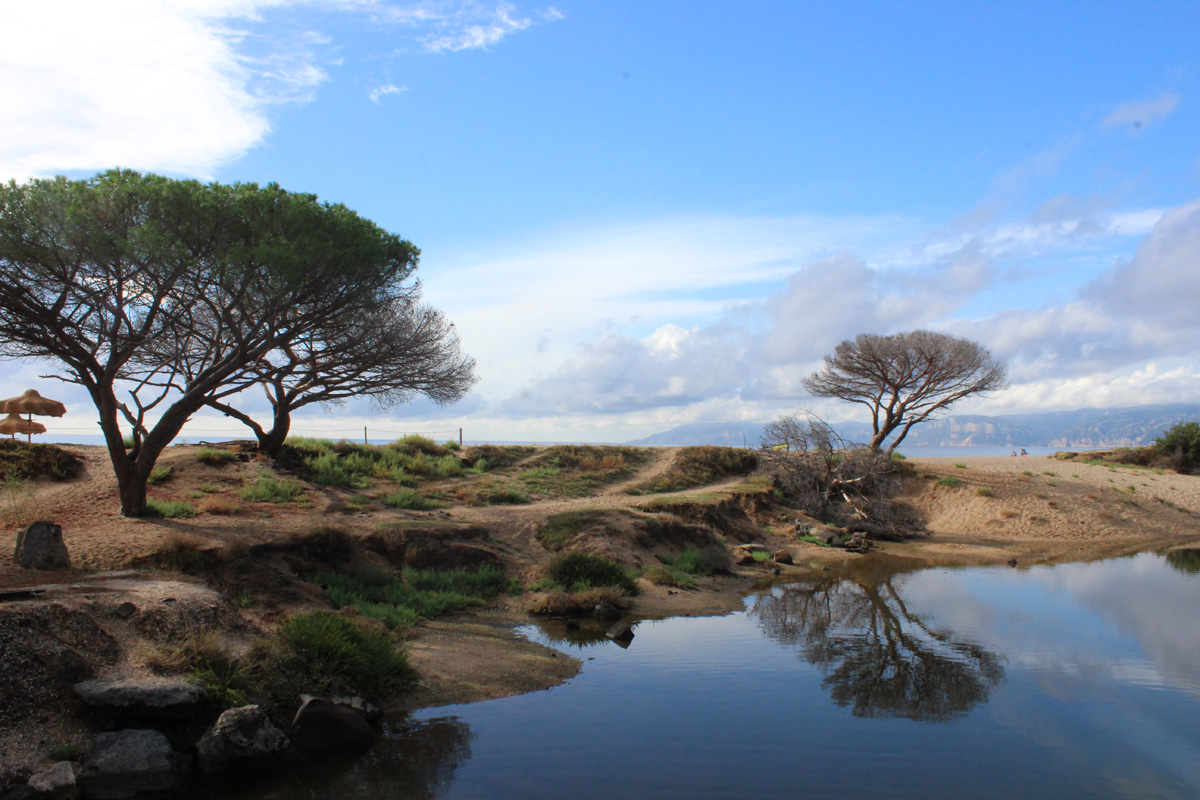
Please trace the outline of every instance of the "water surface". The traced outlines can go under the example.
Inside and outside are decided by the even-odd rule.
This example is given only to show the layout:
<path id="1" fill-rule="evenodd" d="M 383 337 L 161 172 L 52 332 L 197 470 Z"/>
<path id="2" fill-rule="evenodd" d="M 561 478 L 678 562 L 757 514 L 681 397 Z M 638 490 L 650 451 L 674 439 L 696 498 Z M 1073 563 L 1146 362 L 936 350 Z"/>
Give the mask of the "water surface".
<path id="1" fill-rule="evenodd" d="M 944 569 L 898 572 L 882 561 L 866 558 L 857 569 L 765 589 L 747 598 L 747 610 L 726 617 L 641 621 L 627 649 L 551 622 L 526 634 L 586 659 L 581 675 L 553 690 L 482 703 L 433 709 L 390 721 L 369 758 L 322 775 L 301 775 L 270 796 L 318 798 L 732 798 L 757 797 L 1032 798 L 1200 798 L 1200 561 L 1192 551 L 1050 567 Z"/>

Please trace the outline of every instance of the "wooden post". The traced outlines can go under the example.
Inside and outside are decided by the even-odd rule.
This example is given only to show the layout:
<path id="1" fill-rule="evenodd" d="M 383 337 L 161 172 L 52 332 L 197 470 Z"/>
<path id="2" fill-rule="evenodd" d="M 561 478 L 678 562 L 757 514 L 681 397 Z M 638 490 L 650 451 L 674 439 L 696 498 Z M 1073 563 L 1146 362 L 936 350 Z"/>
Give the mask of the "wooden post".
<path id="1" fill-rule="evenodd" d="M 460 448 L 462 447 L 463 443 L 463 430 L 460 426 L 459 431 L 459 442 Z"/>
<path id="2" fill-rule="evenodd" d="M 369 445 L 367 426 L 364 426 L 364 445 Z"/>

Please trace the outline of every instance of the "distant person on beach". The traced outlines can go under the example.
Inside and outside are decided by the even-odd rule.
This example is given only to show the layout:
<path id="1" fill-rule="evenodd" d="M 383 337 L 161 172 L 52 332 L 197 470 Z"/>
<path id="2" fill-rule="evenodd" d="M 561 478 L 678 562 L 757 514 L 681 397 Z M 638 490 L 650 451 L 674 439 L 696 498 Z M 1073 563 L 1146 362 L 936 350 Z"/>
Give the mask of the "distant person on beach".
<path id="1" fill-rule="evenodd" d="M 1022 448 L 1020 454 L 1022 456 L 1027 456 L 1028 454 L 1024 448 Z"/>
<path id="2" fill-rule="evenodd" d="M 1010 457 L 1016 457 L 1017 455 L 1016 451 L 1012 451 L 1010 455 L 1012 456 Z"/>

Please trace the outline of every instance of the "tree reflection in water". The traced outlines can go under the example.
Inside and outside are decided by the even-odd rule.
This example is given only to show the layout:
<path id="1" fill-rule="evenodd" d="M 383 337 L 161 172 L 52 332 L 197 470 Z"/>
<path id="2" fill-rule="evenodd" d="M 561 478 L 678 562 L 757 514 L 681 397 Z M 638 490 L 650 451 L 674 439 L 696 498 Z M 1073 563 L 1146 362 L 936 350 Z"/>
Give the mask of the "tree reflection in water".
<path id="1" fill-rule="evenodd" d="M 898 717 L 921 721 L 949 721 L 966 715 L 973 707 L 986 701 L 992 688 L 1003 682 L 1005 672 L 1000 657 L 975 643 L 956 639 L 952 631 L 935 629 L 907 608 L 901 592 L 905 575 L 876 566 L 775 587 L 771 593 L 760 596 L 751 612 L 767 635 L 783 643 L 800 646 L 804 658 L 825 673 L 822 683 L 838 706 L 850 706 L 855 717 Z"/>
<path id="2" fill-rule="evenodd" d="M 1194 548 L 1184 548 L 1175 550 L 1168 551 L 1165 555 L 1167 563 L 1174 568 L 1182 572 L 1190 574 L 1195 574 L 1200 573 L 1200 549 Z"/>

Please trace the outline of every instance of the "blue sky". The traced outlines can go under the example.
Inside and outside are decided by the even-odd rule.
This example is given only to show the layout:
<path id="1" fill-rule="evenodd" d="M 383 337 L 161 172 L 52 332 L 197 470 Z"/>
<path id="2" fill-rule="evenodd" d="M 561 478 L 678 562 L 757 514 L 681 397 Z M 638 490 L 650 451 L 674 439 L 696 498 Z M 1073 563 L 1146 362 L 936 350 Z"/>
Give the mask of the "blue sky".
<path id="1" fill-rule="evenodd" d="M 296 422 L 305 431 L 466 429 L 467 438 L 621 441 L 692 421 L 759 420 L 807 406 L 836 421 L 853 412 L 805 397 L 799 383 L 839 341 L 859 333 L 931 328 L 979 339 L 1010 364 L 1012 388 L 956 410 L 992 414 L 1200 399 L 1200 104 L 1199 3 L 556 2 L 552 4 L 341 0 L 198 0 L 88 3 L 48 1 L 0 8 L 0 100 L 8 111 L 0 143 L 0 178 L 63 174 L 80 177 L 117 165 L 183 177 L 278 184 L 345 204 L 421 246 L 425 298 L 454 320 L 481 378 L 470 397 L 447 410 L 420 403 L 384 413 L 355 403 Z M 73 389 L 38 379 L 47 366 L 7 362 L 0 371 L 0 396 L 34 386 L 70 402 L 80 424 L 92 412 Z M 200 419 L 187 432 L 236 430 L 226 421 Z"/>

